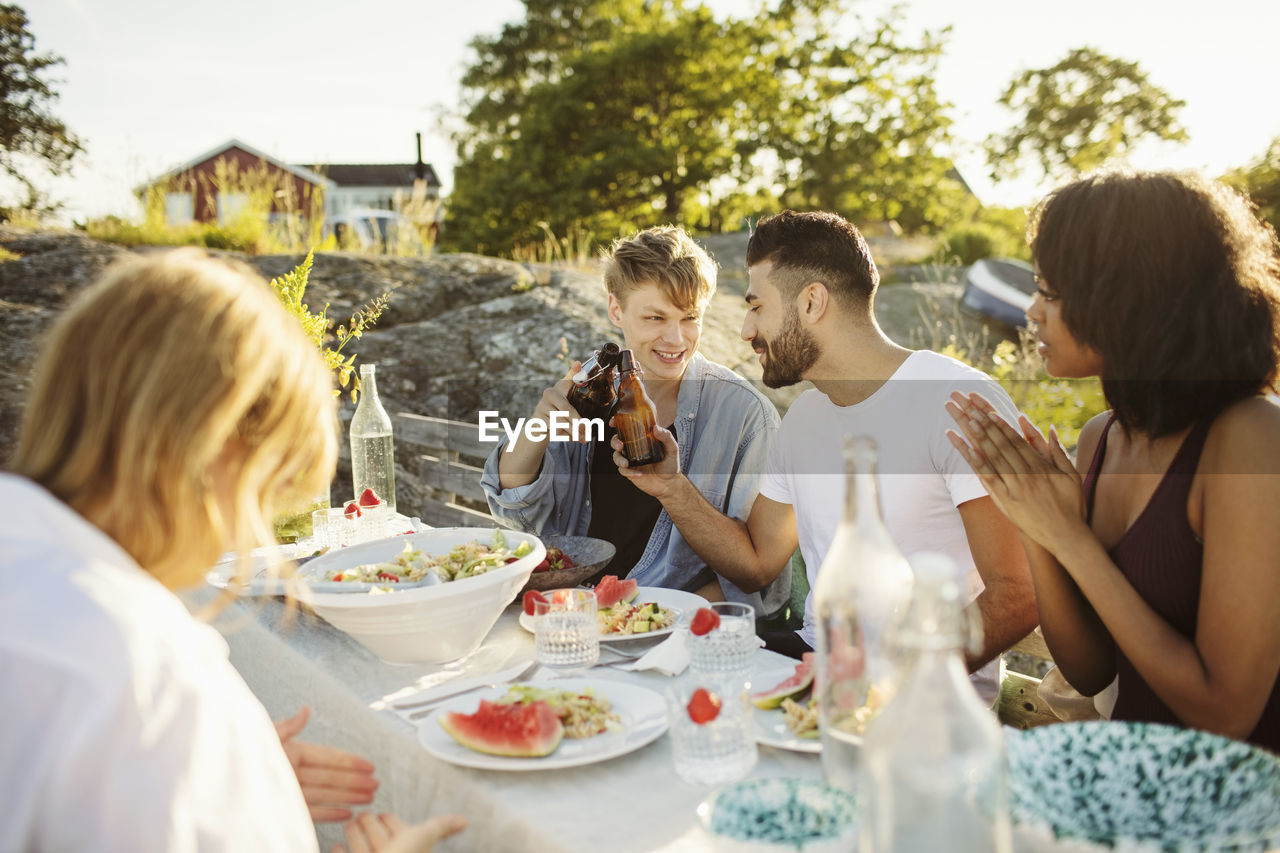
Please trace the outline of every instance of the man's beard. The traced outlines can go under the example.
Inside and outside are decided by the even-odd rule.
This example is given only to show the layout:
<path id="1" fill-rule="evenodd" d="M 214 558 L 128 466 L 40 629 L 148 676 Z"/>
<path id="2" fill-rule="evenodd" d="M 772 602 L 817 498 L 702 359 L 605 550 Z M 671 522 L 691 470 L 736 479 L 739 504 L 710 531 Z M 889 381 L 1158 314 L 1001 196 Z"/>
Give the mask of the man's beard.
<path id="1" fill-rule="evenodd" d="M 803 378 L 803 374 L 815 363 L 821 352 L 812 334 L 800 324 L 798 311 L 792 309 L 783 322 L 783 327 L 772 343 L 758 336 L 751 342 L 755 349 L 763 349 L 766 355 L 762 380 L 767 387 L 780 388 L 795 384 Z"/>

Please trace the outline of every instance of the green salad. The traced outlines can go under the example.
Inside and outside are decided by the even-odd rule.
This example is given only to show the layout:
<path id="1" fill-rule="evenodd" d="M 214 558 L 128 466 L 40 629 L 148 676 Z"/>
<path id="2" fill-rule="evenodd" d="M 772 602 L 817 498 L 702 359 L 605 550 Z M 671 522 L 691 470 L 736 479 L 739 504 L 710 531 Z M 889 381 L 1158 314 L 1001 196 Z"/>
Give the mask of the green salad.
<path id="1" fill-rule="evenodd" d="M 358 566 L 335 573 L 328 579 L 337 582 L 357 582 L 377 584 L 392 583 L 416 583 L 422 581 L 430 572 L 447 582 L 485 573 L 529 554 L 534 549 L 528 540 L 513 549 L 508 548 L 505 538 L 500 530 L 495 530 L 490 545 L 475 541 L 453 547 L 446 555 L 439 556 L 428 554 L 406 542 L 404 549 L 392 560 Z"/>

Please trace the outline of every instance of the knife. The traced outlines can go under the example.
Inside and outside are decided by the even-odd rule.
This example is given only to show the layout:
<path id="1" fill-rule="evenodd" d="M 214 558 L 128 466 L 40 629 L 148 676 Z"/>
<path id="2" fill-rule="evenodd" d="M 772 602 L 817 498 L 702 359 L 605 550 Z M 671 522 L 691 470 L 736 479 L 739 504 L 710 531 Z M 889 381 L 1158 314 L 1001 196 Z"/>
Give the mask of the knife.
<path id="1" fill-rule="evenodd" d="M 534 669 L 537 665 L 537 660 L 520 663 L 509 668 L 486 674 L 458 678 L 439 686 L 422 691 L 411 701 L 392 703 L 390 708 L 399 711 L 433 705 L 443 700 L 480 688 L 516 680 Z M 421 714 L 413 714 L 410 719 L 415 718 Z"/>

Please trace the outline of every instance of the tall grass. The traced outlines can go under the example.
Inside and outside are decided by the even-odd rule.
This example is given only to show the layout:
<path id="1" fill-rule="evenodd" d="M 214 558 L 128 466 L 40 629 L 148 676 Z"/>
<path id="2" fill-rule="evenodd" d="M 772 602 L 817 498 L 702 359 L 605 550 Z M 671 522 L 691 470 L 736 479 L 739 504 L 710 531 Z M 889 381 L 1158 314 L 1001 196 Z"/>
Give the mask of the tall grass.
<path id="1" fill-rule="evenodd" d="M 593 263 L 595 247 L 599 244 L 594 234 L 579 223 L 570 224 L 565 237 L 557 237 L 546 221 L 536 223 L 543 233 L 543 239 L 539 242 L 518 245 L 512 249 L 510 259 L 520 263 L 543 264 L 561 264 L 580 269 L 590 268 Z"/>
<path id="2" fill-rule="evenodd" d="M 412 225 L 417 238 L 412 240 L 410 232 L 401 231 L 382 248 L 388 254 L 403 256 L 431 253 L 434 249 L 437 238 L 442 204 L 439 198 L 428 195 L 426 181 L 419 179 L 414 182 L 412 191 L 406 196 L 402 190 L 397 190 L 393 198 L 393 209 Z"/>

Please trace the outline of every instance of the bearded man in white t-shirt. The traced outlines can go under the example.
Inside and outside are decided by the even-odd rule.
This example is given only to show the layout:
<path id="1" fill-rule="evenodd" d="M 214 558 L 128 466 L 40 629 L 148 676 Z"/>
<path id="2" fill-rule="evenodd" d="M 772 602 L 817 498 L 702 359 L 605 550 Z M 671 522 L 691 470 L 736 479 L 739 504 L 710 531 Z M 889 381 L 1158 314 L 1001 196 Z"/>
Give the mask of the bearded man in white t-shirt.
<path id="1" fill-rule="evenodd" d="M 760 221 L 748 244 L 748 311 L 741 334 L 760 355 L 765 385 L 781 388 L 808 379 L 815 386 L 792 403 L 771 449 L 762 486 L 746 522 L 727 517 L 708 505 L 676 467 L 675 441 L 664 429 L 657 432 L 668 449 L 666 463 L 629 470 L 620 453 L 614 459 L 638 487 L 657 498 L 687 541 L 717 572 L 757 578 L 762 587 L 778 574 L 799 545 L 811 588 L 838 526 L 844 501 L 843 446 L 846 435 L 871 435 L 878 445 L 881 501 L 885 524 L 905 555 L 927 550 L 947 553 L 968 575 L 984 629 L 984 647 L 967 660 L 979 692 L 990 701 L 997 691 L 997 656 L 1036 626 L 1038 620 L 1029 569 L 1016 529 L 999 511 L 965 461 L 945 437 L 952 423 L 943 406 L 953 391 L 983 393 L 1012 424 L 1017 422 L 1015 406 L 1001 387 L 984 374 L 940 353 L 908 350 L 889 339 L 874 320 L 873 303 L 879 276 L 864 238 L 853 225 L 835 214 L 786 212 Z M 770 648 L 797 657 L 814 645 L 813 592 L 809 592 L 801 631 L 764 637 Z"/>

